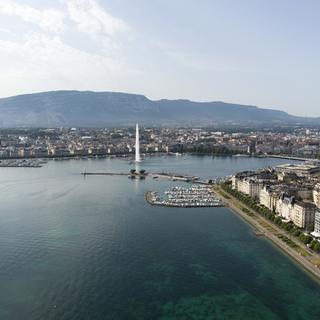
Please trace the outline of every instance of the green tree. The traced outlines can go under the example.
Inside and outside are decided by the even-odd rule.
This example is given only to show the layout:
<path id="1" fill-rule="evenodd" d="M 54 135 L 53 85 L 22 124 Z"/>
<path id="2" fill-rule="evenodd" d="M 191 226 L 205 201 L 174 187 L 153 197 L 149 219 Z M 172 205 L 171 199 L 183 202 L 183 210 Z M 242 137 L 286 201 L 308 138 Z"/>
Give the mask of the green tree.
<path id="1" fill-rule="evenodd" d="M 310 248 L 314 250 L 315 245 L 319 242 L 315 240 L 312 240 L 310 244 Z"/>
<path id="2" fill-rule="evenodd" d="M 313 251 L 320 252 L 320 243 L 318 240 L 316 244 L 315 244 L 313 249 L 315 250 Z"/>
<path id="3" fill-rule="evenodd" d="M 293 236 L 298 237 L 300 236 L 301 232 L 300 230 L 296 230 L 293 232 Z"/>

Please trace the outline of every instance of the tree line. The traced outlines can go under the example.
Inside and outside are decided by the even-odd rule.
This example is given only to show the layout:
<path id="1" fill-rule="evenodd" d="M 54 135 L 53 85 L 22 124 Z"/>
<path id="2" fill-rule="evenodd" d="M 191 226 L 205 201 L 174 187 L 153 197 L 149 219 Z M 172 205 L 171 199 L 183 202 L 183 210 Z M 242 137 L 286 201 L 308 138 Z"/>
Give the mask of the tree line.
<path id="1" fill-rule="evenodd" d="M 316 240 L 311 236 L 304 233 L 302 229 L 294 225 L 292 221 L 288 222 L 282 221 L 281 217 L 278 216 L 272 211 L 263 205 L 259 203 L 249 196 L 232 188 L 230 183 L 222 183 L 221 186 L 223 190 L 236 198 L 259 214 L 279 227 L 284 230 L 291 235 L 299 239 L 299 241 L 308 246 L 316 252 L 320 253 L 320 242 Z"/>

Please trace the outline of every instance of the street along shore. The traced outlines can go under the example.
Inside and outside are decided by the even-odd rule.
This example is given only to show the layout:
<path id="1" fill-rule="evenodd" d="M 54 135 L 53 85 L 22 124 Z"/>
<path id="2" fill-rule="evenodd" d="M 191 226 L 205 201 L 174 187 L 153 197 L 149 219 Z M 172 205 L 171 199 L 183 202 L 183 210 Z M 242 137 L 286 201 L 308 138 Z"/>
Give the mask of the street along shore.
<path id="1" fill-rule="evenodd" d="M 237 214 L 244 220 L 250 224 L 256 229 L 255 234 L 260 236 L 264 236 L 273 242 L 278 247 L 287 254 L 305 270 L 319 281 L 320 281 L 320 255 L 310 250 L 295 239 L 291 238 L 288 238 L 288 234 L 259 215 L 253 210 L 229 194 L 228 194 L 218 186 L 215 189 L 217 195 L 223 200 L 224 204 Z M 294 243 L 294 248 L 290 247 L 286 241 L 286 239 Z"/>

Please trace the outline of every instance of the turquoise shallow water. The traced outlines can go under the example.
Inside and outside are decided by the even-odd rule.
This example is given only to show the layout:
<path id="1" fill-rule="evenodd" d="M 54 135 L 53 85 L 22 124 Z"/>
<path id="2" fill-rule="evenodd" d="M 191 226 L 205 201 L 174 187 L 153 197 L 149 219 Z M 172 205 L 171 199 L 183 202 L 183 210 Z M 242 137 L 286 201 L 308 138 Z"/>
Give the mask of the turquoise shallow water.
<path id="1" fill-rule="evenodd" d="M 85 179 L 78 174 L 84 169 L 91 170 L 127 171 L 131 168 L 126 161 L 113 159 L 91 160 L 51 161 L 42 169 L 0 168 L 0 319 L 50 319 L 223 319 L 320 319 L 320 286 L 286 256 L 264 239 L 254 237 L 249 226 L 226 208 L 208 208 L 188 209 L 152 207 L 145 203 L 143 195 L 146 190 L 165 190 L 175 182 L 149 180 L 133 181 L 121 176 L 90 176 Z M 191 157 L 147 158 L 140 166 L 150 171 L 170 171 L 193 174 L 205 177 L 223 176 L 240 170 L 253 169 L 287 161 L 271 159 Z"/>

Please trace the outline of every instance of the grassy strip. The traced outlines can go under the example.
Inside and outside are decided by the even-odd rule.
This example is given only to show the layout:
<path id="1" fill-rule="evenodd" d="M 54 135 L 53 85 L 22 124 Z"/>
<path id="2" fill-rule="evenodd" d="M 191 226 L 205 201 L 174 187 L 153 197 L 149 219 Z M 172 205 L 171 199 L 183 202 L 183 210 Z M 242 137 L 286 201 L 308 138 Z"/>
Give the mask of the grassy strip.
<path id="1" fill-rule="evenodd" d="M 296 252 L 305 257 L 310 257 L 311 255 L 311 254 L 299 246 L 297 244 L 287 237 L 281 234 L 277 234 L 277 237 L 287 244 L 290 247 L 296 251 Z"/>
<path id="2" fill-rule="evenodd" d="M 225 198 L 229 200 L 232 198 L 226 193 L 220 190 L 219 189 L 219 193 Z"/>
<path id="3" fill-rule="evenodd" d="M 241 210 L 246 214 L 249 216 L 253 217 L 254 215 L 254 213 L 250 210 L 244 207 L 241 207 Z"/>

